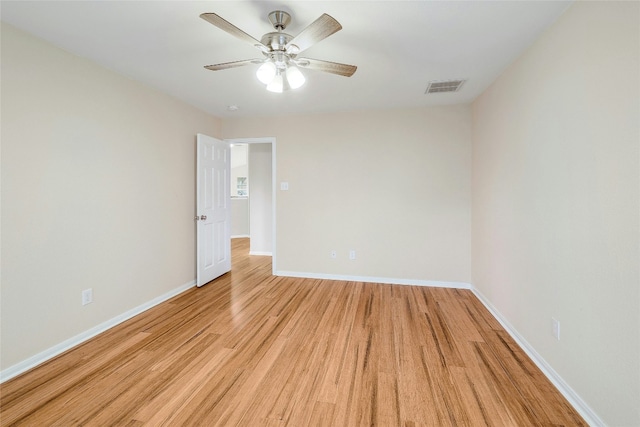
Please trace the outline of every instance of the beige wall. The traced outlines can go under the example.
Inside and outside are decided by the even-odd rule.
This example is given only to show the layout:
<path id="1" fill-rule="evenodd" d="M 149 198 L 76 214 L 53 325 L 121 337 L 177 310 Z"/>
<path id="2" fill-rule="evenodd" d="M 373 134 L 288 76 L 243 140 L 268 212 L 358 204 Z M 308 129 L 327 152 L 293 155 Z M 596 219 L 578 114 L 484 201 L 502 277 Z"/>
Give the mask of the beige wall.
<path id="1" fill-rule="evenodd" d="M 252 143 L 248 145 L 250 190 L 249 194 L 250 254 L 261 255 L 272 255 L 273 247 L 273 219 L 272 162 L 272 143 Z"/>
<path id="2" fill-rule="evenodd" d="M 276 270 L 280 272 L 414 280 L 470 283 L 470 106 L 446 107 L 398 110 L 226 120 L 223 124 L 224 138 L 275 137 L 277 164 L 277 201 Z M 282 181 L 289 182 L 289 191 L 280 191 Z M 356 260 L 349 260 L 348 251 L 356 249 Z M 330 259 L 331 250 L 337 250 L 338 259 Z"/>
<path id="3" fill-rule="evenodd" d="M 168 96 L 56 48 L 3 24 L 1 53 L 2 163 L 2 270 L 1 299 L 2 370 L 131 309 L 193 281 L 195 274 L 194 196 L 195 192 L 195 134 L 201 132 L 219 137 L 220 121 Z M 81 306 L 81 290 L 93 288 L 94 303 Z"/>
<path id="4" fill-rule="evenodd" d="M 639 201 L 640 4 L 636 2 L 577 2 L 473 104 L 473 284 L 523 337 L 609 426 L 640 426 L 640 354 Z M 551 317 L 561 321 L 561 341 L 557 341 L 551 334 Z"/>
<path id="5" fill-rule="evenodd" d="M 244 197 L 240 198 L 231 198 L 231 237 L 249 237 L 249 199 Z"/>

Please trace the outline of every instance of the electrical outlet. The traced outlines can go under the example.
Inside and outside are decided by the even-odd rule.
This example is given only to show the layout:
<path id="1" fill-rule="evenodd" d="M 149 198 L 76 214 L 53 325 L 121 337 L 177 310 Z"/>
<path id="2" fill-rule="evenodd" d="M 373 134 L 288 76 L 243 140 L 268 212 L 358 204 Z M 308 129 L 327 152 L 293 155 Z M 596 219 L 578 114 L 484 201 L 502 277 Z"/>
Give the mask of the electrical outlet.
<path id="1" fill-rule="evenodd" d="M 334 250 L 333 249 L 330 253 L 330 257 L 333 259 L 336 259 L 337 257 L 337 252 Z"/>
<path id="2" fill-rule="evenodd" d="M 560 323 L 557 319 L 553 318 L 552 319 L 552 333 L 554 337 L 558 340 L 560 340 Z"/>
<path id="3" fill-rule="evenodd" d="M 92 290 L 90 287 L 89 289 L 83 290 L 82 293 L 82 305 L 86 305 L 90 303 L 92 303 Z"/>
<path id="4" fill-rule="evenodd" d="M 351 260 L 355 260 L 356 258 L 356 251 L 354 250 L 350 250 L 349 253 L 349 259 Z"/>

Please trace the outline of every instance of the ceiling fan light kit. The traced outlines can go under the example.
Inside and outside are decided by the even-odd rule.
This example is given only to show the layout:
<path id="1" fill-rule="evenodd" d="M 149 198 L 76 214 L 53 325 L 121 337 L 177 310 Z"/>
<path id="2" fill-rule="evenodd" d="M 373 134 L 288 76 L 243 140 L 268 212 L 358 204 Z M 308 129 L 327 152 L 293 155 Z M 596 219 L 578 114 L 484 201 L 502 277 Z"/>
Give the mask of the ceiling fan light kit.
<path id="1" fill-rule="evenodd" d="M 276 76 L 277 70 L 275 64 L 272 62 L 266 62 L 261 65 L 258 69 L 256 73 L 258 80 L 264 84 L 268 85 Z"/>
<path id="2" fill-rule="evenodd" d="M 306 80 L 304 76 L 300 70 L 295 66 L 289 66 L 286 71 L 287 80 L 291 89 L 296 89 L 300 87 L 304 84 Z"/>
<path id="3" fill-rule="evenodd" d="M 272 80 L 267 84 L 266 89 L 271 92 L 280 93 L 282 93 L 284 89 L 284 83 L 282 74 L 279 71 Z"/>
<path id="4" fill-rule="evenodd" d="M 268 91 L 279 93 L 289 89 L 296 89 L 304 85 L 306 79 L 299 67 L 350 77 L 357 70 L 356 66 L 308 58 L 298 58 L 298 54 L 341 29 L 341 25 L 331 16 L 324 14 L 294 37 L 283 32 L 291 19 L 290 15 L 283 11 L 274 11 L 269 14 L 269 19 L 276 31 L 265 34 L 259 41 L 214 13 L 204 13 L 199 16 L 208 22 L 241 40 L 251 44 L 262 52 L 264 58 L 229 62 L 205 66 L 207 70 L 215 71 L 253 64 L 261 64 L 256 73 L 259 82 L 265 84 Z"/>

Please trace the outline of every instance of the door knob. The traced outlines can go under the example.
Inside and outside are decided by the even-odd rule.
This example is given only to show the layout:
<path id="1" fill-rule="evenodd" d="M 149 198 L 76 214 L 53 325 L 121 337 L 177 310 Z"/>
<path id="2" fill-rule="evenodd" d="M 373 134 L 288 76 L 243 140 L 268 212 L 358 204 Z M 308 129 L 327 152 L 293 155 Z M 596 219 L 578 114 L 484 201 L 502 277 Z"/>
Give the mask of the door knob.
<path id="1" fill-rule="evenodd" d="M 200 218 L 200 220 L 204 220 L 203 221 L 207 219 L 207 216 L 205 215 L 201 215 Z"/>

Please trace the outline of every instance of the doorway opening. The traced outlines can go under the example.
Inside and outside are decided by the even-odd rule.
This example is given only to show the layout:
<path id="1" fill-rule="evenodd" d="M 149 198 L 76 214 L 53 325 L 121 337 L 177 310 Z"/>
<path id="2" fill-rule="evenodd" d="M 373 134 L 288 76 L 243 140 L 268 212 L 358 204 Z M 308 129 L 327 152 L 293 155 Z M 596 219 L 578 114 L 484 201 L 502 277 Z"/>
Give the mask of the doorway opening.
<path id="1" fill-rule="evenodd" d="M 231 146 L 232 157 L 231 162 L 231 238 L 249 238 L 249 255 L 272 256 L 272 271 L 276 272 L 276 189 L 275 182 L 276 160 L 276 140 L 272 137 L 264 138 L 247 138 L 225 139 Z"/>

